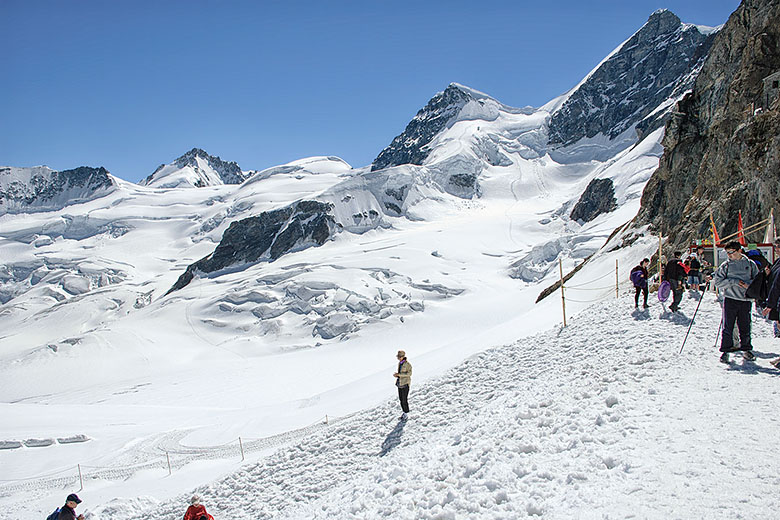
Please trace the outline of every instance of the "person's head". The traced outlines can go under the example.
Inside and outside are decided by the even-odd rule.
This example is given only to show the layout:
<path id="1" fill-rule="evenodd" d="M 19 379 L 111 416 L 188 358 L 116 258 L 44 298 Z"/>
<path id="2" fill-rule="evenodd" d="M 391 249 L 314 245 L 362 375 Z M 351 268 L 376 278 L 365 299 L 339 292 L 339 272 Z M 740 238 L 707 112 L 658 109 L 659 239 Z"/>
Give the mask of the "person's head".
<path id="1" fill-rule="evenodd" d="M 681 252 L 677 251 L 676 250 L 673 254 L 674 258 L 677 259 L 681 258 L 682 254 Z"/>
<path id="2" fill-rule="evenodd" d="M 697 247 L 697 252 L 699 255 L 703 255 L 704 251 L 704 247 L 700 246 Z"/>
<path id="3" fill-rule="evenodd" d="M 649 265 L 650 261 L 648 258 L 644 258 L 640 263 L 641 266 L 646 268 Z"/>
<path id="4" fill-rule="evenodd" d="M 200 496 L 196 494 L 192 496 L 190 501 L 192 506 L 193 505 L 196 506 L 200 504 Z"/>
<path id="5" fill-rule="evenodd" d="M 66 505 L 72 509 L 74 509 L 82 502 L 81 500 L 76 494 L 72 493 L 67 496 L 66 501 Z"/>
<path id="6" fill-rule="evenodd" d="M 740 243 L 736 241 L 733 241 L 726 244 L 724 248 L 727 254 L 729 259 L 737 259 L 741 256 L 742 252 L 742 248 Z"/>
<path id="7" fill-rule="evenodd" d="M 397 353 L 397 359 L 401 360 L 406 358 L 406 356 L 405 351 L 401 350 L 400 349 Z"/>

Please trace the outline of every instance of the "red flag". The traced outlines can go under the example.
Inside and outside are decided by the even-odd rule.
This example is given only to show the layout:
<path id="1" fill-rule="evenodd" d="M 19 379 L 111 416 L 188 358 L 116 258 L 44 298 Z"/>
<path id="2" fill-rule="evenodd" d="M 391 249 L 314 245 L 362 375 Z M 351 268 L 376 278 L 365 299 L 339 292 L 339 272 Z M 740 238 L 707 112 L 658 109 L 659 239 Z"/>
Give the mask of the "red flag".
<path id="1" fill-rule="evenodd" d="M 739 243 L 743 246 L 746 246 L 747 244 L 744 234 L 743 222 L 742 219 L 741 210 L 739 211 L 738 224 L 738 239 Z"/>
<path id="2" fill-rule="evenodd" d="M 712 214 L 710 214 L 711 225 L 713 237 L 713 244 L 717 245 L 718 244 L 720 243 L 720 239 L 717 230 Z"/>

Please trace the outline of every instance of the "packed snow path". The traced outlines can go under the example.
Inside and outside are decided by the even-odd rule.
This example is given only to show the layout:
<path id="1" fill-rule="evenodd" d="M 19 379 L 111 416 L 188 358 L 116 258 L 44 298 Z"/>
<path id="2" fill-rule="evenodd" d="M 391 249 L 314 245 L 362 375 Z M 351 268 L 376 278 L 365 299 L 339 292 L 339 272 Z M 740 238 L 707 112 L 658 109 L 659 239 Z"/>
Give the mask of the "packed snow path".
<path id="1" fill-rule="evenodd" d="M 697 300 L 686 297 L 680 314 L 664 313 L 656 300 L 649 311 L 633 311 L 633 300 L 625 297 L 591 307 L 570 322 L 569 326 L 490 350 L 469 359 L 440 378 L 411 388 L 411 419 L 401 422 L 396 400 L 358 414 L 197 491 L 216 519 L 299 518 L 514 518 L 530 516 L 549 518 L 775 518 L 780 504 L 780 461 L 775 453 L 780 422 L 780 372 L 769 365 L 769 359 L 780 354 L 780 341 L 771 337 L 771 326 L 754 316 L 753 339 L 758 361 L 735 360 L 729 365 L 720 364 L 714 343 L 721 310 L 711 293 L 705 296 L 683 354 L 678 353 Z M 186 507 L 185 496 L 141 509 L 121 498 L 95 509 L 98 519 L 179 519 Z M 413 364 L 415 346 L 405 345 Z M 389 377 L 388 394 L 395 392 Z"/>

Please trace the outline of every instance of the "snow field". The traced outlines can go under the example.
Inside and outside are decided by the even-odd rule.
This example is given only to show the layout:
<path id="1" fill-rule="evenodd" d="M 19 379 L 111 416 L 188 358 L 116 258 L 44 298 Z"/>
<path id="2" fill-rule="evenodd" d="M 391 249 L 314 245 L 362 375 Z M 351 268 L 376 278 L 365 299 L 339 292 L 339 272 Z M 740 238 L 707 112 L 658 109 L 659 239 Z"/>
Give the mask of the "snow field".
<path id="1" fill-rule="evenodd" d="M 396 400 L 368 409 L 198 490 L 210 512 L 218 518 L 527 518 L 773 518 L 779 505 L 780 463 L 772 453 L 779 420 L 774 412 L 780 402 L 776 371 L 767 362 L 780 351 L 768 324 L 754 317 L 753 336 L 758 362 L 735 361 L 729 365 L 719 363 L 714 341 L 721 309 L 710 292 L 702 303 L 683 354 L 677 354 L 697 301 L 686 297 L 680 314 L 666 314 L 656 300 L 649 311 L 633 311 L 633 298 L 626 296 L 590 307 L 563 329 L 559 328 L 473 356 L 433 381 L 411 387 L 411 419 L 401 422 Z M 121 499 L 95 509 L 93 519 L 179 518 L 187 504 L 185 495 L 149 508 Z M 407 348 L 411 363 L 415 364 L 414 348 Z"/>

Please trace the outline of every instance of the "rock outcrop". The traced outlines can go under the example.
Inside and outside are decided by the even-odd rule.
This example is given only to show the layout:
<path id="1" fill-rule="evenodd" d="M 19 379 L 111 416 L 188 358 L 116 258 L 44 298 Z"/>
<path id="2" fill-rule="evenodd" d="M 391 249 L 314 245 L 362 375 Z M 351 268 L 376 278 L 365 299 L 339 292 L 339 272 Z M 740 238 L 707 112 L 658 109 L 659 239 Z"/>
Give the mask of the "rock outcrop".
<path id="1" fill-rule="evenodd" d="M 664 153 L 658 169 L 645 187 L 636 224 L 647 224 L 669 236 L 675 249 L 687 245 L 690 240 L 709 237 L 709 215 L 711 210 L 722 236 L 735 232 L 738 212 L 741 208 L 746 225 L 765 219 L 772 208 L 780 215 L 780 109 L 777 98 L 765 97 L 763 79 L 780 70 L 780 0 L 744 0 L 718 34 L 692 91 L 678 104 L 671 120 L 667 123 L 664 141 Z"/>
<path id="2" fill-rule="evenodd" d="M 594 219 L 601 214 L 613 211 L 617 208 L 617 202 L 615 196 L 613 181 L 610 179 L 593 179 L 588 185 L 577 203 L 574 207 L 570 215 L 571 220 L 580 220 L 584 222 L 588 222 Z"/>
<path id="3" fill-rule="evenodd" d="M 231 223 L 214 252 L 188 267 L 168 293 L 178 290 L 189 284 L 197 272 L 212 273 L 233 266 L 265 260 L 274 261 L 286 253 L 315 245 L 322 245 L 340 229 L 332 214 L 333 205 L 327 203 L 312 201 L 299 201 L 289 206 Z"/>

